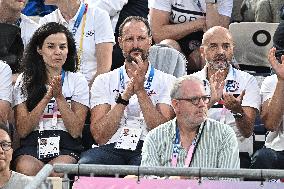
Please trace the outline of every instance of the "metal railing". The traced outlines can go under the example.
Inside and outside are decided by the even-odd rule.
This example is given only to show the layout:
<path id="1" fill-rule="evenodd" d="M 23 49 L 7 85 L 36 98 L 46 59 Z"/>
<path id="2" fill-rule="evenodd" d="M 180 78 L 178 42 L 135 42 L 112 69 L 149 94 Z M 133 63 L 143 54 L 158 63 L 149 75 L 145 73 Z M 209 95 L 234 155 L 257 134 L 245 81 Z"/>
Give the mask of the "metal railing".
<path id="1" fill-rule="evenodd" d="M 175 176 L 198 177 L 200 178 L 205 177 L 230 178 L 237 178 L 260 179 L 279 179 L 284 178 L 284 170 L 258 169 L 234 169 L 212 168 L 184 168 L 162 167 L 142 167 L 138 166 L 118 165 L 105 165 L 83 164 L 56 164 L 52 167 L 51 165 L 47 165 L 38 173 L 34 179 L 33 183 L 32 183 L 24 189 L 34 189 L 40 187 L 40 185 L 48 176 L 52 171 L 60 173 L 64 173 L 63 188 L 69 188 L 68 176 L 68 174 L 79 175 L 88 175 L 92 176 L 96 175 L 100 176 L 102 175 L 106 176 L 113 175 L 117 176 L 122 175 L 136 175 L 141 177 L 145 175 L 168 176 Z"/>

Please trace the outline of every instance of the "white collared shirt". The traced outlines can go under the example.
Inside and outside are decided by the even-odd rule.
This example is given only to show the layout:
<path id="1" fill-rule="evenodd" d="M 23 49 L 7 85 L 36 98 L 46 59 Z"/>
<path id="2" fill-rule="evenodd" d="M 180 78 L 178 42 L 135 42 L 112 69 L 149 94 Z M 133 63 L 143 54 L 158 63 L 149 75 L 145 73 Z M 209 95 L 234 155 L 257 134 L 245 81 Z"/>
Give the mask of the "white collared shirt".
<path id="1" fill-rule="evenodd" d="M 102 104 L 108 104 L 112 106 L 112 107 L 116 104 L 115 99 L 118 93 L 124 92 L 120 85 L 120 70 L 121 68 L 124 78 L 124 86 L 126 87 L 130 79 L 126 73 L 125 66 L 121 67 L 110 72 L 99 75 L 95 80 L 92 86 L 91 91 L 91 98 L 90 102 L 91 106 L 91 109 L 96 106 Z M 154 106 L 160 103 L 171 105 L 170 91 L 175 78 L 174 76 L 165 73 L 158 70 L 154 69 L 154 76 L 151 85 L 150 90 L 147 90 L 149 96 Z M 122 127 L 126 126 L 132 128 L 137 128 L 137 124 L 131 124 L 132 121 L 138 122 L 143 120 L 143 122 L 138 129 L 142 129 L 142 134 L 140 140 L 144 140 L 145 137 L 148 132 L 146 126 L 136 95 L 133 95 L 129 101 L 129 105 L 125 108 L 125 112 L 123 117 L 120 123 L 119 128 L 117 131 L 107 143 L 112 143 L 116 142 L 118 138 L 121 131 Z M 146 75 L 146 83 L 151 69 L 150 63 Z"/>
<path id="2" fill-rule="evenodd" d="M 0 62 L 0 100 L 9 101 L 7 102 L 12 103 L 12 72 L 8 64 L 4 63 L 1 59 Z"/>

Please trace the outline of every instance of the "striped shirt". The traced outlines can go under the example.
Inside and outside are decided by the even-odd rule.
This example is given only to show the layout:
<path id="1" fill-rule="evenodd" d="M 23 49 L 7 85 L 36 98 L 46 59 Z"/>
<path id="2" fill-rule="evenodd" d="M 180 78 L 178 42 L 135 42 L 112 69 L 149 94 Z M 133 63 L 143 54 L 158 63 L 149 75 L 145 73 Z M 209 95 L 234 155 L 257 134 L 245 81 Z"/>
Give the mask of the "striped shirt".
<path id="1" fill-rule="evenodd" d="M 199 143 L 195 152 L 193 156 L 192 162 L 190 167 L 213 168 L 240 168 L 238 144 L 236 136 L 232 128 L 229 126 L 208 118 L 206 121 Z M 172 166 L 171 162 L 173 151 L 173 147 L 175 142 L 176 132 L 176 118 L 169 121 L 150 131 L 146 137 L 143 145 L 142 152 L 142 157 L 141 166 L 161 166 L 170 167 Z M 184 167 L 184 163 L 187 155 L 187 151 L 181 146 L 178 155 L 177 167 Z"/>

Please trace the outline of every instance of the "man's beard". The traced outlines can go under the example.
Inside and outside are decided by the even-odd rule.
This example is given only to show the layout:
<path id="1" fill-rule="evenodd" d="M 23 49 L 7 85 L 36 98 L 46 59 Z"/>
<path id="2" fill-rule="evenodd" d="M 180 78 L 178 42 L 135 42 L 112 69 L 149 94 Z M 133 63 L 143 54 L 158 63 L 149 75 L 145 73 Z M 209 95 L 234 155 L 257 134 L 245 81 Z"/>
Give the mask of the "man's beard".
<path id="1" fill-rule="evenodd" d="M 224 54 L 217 54 L 213 59 L 212 61 L 207 61 L 209 60 L 205 59 L 207 64 L 209 65 L 209 67 L 215 70 L 224 70 L 228 68 L 229 67 L 231 63 Z"/>
<path id="2" fill-rule="evenodd" d="M 132 48 L 128 54 L 125 53 L 124 55 L 127 62 L 132 63 L 133 61 L 137 63 L 136 59 L 134 58 L 136 57 L 131 56 L 131 53 L 134 52 L 140 52 L 142 55 L 141 56 L 143 63 L 146 59 L 147 60 L 149 53 L 145 53 L 141 48 L 133 48 L 133 50 Z"/>

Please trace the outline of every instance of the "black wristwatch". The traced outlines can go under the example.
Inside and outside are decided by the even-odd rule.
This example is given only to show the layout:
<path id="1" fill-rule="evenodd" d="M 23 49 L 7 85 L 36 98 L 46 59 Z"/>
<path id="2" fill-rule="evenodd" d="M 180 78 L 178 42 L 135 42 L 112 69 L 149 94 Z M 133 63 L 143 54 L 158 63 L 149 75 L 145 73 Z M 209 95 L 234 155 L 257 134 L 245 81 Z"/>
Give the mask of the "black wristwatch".
<path id="1" fill-rule="evenodd" d="M 243 116 L 243 114 L 239 113 L 233 113 L 233 117 L 236 119 L 241 119 Z"/>
<path id="2" fill-rule="evenodd" d="M 124 100 L 121 95 L 120 92 L 116 97 L 115 102 L 118 104 L 122 104 L 126 106 L 129 104 L 129 100 Z"/>

